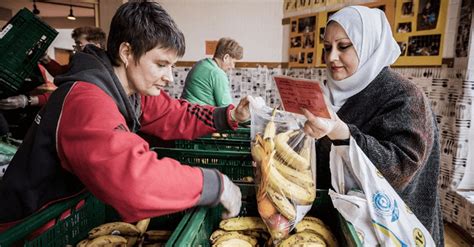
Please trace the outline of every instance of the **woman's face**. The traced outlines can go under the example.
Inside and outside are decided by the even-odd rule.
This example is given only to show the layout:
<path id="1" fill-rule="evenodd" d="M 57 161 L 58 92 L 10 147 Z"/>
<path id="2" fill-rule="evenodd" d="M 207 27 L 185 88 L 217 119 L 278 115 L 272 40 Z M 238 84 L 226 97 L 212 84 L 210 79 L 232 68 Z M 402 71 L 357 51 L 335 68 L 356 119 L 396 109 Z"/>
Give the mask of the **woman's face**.
<path id="1" fill-rule="evenodd" d="M 324 43 L 325 59 L 328 69 L 329 73 L 333 79 L 337 81 L 342 80 L 351 76 L 356 72 L 358 67 L 359 61 L 356 51 L 351 41 L 347 35 L 345 31 L 338 23 L 333 21 L 334 22 L 330 22 L 326 29 L 324 39 Z"/>
<path id="2" fill-rule="evenodd" d="M 126 74 L 129 84 L 130 89 L 143 95 L 158 96 L 163 89 L 170 83 L 173 82 L 173 78 L 172 69 L 177 60 L 177 55 L 176 51 L 172 50 L 159 48 L 157 47 L 145 53 L 143 56 L 139 58 L 138 63 L 135 63 L 133 56 L 131 58 L 126 69 Z"/>
<path id="3" fill-rule="evenodd" d="M 222 66 L 222 70 L 224 70 L 226 72 L 230 71 L 230 70 L 235 68 L 235 65 L 236 59 L 232 58 L 229 54 L 225 54 L 222 60 L 223 61 Z"/>

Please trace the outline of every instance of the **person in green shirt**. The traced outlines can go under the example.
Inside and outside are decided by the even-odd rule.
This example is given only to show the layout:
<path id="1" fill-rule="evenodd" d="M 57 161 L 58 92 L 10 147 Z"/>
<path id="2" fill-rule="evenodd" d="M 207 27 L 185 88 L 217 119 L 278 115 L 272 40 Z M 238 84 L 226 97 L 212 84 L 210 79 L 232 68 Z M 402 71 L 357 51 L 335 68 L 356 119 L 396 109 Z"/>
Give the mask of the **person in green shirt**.
<path id="1" fill-rule="evenodd" d="M 181 98 L 193 103 L 204 105 L 210 105 L 219 107 L 228 105 L 232 103 L 229 85 L 229 81 L 226 72 L 227 72 L 235 67 L 235 61 L 243 58 L 243 48 L 235 40 L 228 38 L 221 38 L 218 42 L 213 58 L 206 58 L 201 60 L 196 63 L 186 77 L 185 83 Z"/>

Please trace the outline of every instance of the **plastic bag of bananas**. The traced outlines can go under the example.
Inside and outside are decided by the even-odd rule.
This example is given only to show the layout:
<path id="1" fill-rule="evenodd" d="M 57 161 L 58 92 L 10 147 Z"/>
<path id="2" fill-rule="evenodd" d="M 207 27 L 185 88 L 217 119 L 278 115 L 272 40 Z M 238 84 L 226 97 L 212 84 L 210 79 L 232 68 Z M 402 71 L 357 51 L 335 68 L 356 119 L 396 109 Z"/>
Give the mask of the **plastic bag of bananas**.
<path id="1" fill-rule="evenodd" d="M 277 243 L 288 236 L 288 234 L 310 209 L 316 195 L 315 176 L 315 160 L 314 139 L 304 134 L 302 127 L 305 120 L 304 116 L 282 111 L 268 107 L 261 98 L 250 98 L 251 120 L 251 134 L 252 138 L 251 149 L 252 156 L 256 166 L 256 172 L 255 176 L 258 187 L 257 195 L 258 211 L 264 222 L 267 226 L 274 242 Z"/>

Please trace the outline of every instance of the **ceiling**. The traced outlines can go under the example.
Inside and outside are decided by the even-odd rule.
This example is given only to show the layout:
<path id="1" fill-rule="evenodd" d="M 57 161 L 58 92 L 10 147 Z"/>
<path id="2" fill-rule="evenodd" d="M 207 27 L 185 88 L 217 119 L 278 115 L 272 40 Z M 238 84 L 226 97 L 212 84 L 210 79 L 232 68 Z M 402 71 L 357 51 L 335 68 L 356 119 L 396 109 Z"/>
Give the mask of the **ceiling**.
<path id="1" fill-rule="evenodd" d="M 69 14 L 70 5 L 72 5 L 74 15 L 78 17 L 94 17 L 94 4 L 98 4 L 98 0 L 36 0 L 36 4 L 37 8 L 40 12 L 39 16 L 44 17 L 63 17 Z M 32 11 L 33 7 L 33 0 L 0 0 L 0 7 L 11 9 L 13 15 L 21 9 L 25 7 Z"/>

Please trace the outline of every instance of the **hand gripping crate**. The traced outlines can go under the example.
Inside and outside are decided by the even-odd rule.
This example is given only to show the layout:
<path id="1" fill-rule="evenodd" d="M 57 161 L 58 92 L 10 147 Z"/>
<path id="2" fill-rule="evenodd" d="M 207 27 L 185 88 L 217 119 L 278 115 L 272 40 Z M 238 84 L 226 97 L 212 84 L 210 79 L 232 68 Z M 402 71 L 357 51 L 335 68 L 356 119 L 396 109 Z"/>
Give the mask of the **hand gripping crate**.
<path id="1" fill-rule="evenodd" d="M 57 35 L 57 31 L 42 21 L 27 9 L 23 8 L 3 27 L 0 33 L 0 96 L 7 96 L 15 94 L 21 89 L 26 88 L 24 84 L 35 83 L 36 81 L 25 80 L 33 74 L 38 75 L 38 61 L 47 49 Z"/>
<path id="2" fill-rule="evenodd" d="M 201 247 L 211 246 L 209 239 L 210 235 L 217 229 L 221 220 L 222 207 L 218 207 L 210 208 L 202 207 L 196 209 L 193 214 L 187 225 L 181 232 L 178 238 L 175 242 L 176 246 L 203 246 Z M 319 218 L 328 225 L 338 241 L 340 246 L 363 246 L 353 226 L 344 219 L 333 207 L 327 190 L 317 190 L 317 197 L 310 211 L 307 215 L 314 216 Z M 259 216 L 256 204 L 255 195 L 244 197 L 245 191 L 253 191 L 248 189 L 243 189 L 242 185 L 238 185 L 242 189 L 243 199 L 241 210 L 239 216 Z"/>
<path id="3" fill-rule="evenodd" d="M 236 151 L 223 151 L 201 150 L 182 149 L 174 148 L 152 148 L 152 150 L 156 152 L 159 158 L 168 157 L 179 161 L 180 163 L 192 166 L 197 166 L 205 168 L 211 168 L 216 169 L 228 176 L 232 181 L 242 181 L 246 177 L 253 177 L 253 173 L 252 158 L 250 152 Z"/>
<path id="4" fill-rule="evenodd" d="M 55 204 L 29 217 L 17 225 L 0 234 L 0 247 L 15 246 L 65 246 L 70 245 L 74 246 L 80 241 L 88 236 L 89 230 L 104 223 L 116 221 L 120 221 L 120 217 L 111 207 L 104 204 L 95 197 L 89 193 L 83 193 L 77 197 L 61 202 Z M 194 208 L 186 211 L 159 217 L 152 218 L 148 230 L 172 230 L 173 232 L 165 246 L 173 246 L 177 238 L 191 216 Z M 43 228 L 45 224 L 53 225 L 45 231 L 37 233 L 37 230 Z"/>

